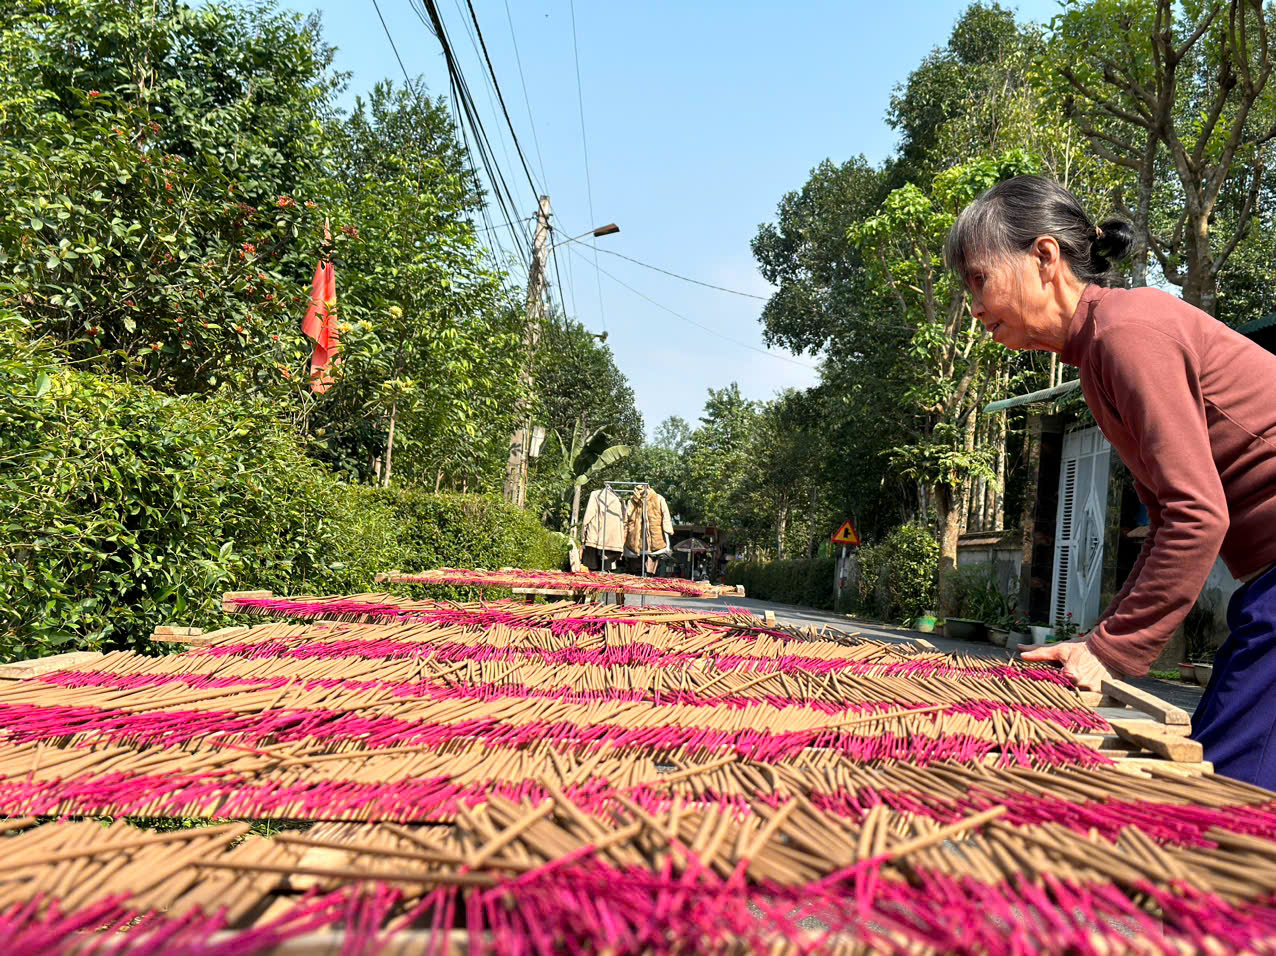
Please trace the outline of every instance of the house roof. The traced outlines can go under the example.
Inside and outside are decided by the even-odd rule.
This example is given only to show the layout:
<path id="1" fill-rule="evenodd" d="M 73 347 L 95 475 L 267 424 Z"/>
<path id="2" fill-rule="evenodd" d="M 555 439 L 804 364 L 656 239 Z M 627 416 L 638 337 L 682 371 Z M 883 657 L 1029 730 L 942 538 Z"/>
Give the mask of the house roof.
<path id="1" fill-rule="evenodd" d="M 1240 333 L 1248 336 L 1253 333 L 1276 325 L 1276 313 L 1257 319 L 1236 327 L 1235 330 Z"/>
<path id="2" fill-rule="evenodd" d="M 1014 407 L 1039 402 L 1052 401 L 1064 397 L 1080 387 L 1080 380 L 1073 380 L 1051 388 L 1045 389 L 1019 396 L 994 401 L 988 404 L 983 410 L 984 414 L 992 414 Z"/>

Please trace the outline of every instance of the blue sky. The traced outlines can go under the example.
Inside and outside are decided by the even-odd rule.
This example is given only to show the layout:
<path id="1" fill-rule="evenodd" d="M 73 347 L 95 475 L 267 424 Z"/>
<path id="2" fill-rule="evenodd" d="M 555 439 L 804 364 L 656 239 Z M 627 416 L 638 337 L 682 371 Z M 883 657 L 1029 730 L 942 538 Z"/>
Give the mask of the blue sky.
<path id="1" fill-rule="evenodd" d="M 571 0 L 472 0 L 496 74 L 538 187 L 550 194 L 560 238 L 614 220 L 622 232 L 597 240 L 598 246 L 716 285 L 764 297 L 771 289 L 758 273 L 749 247 L 760 223 L 771 220 L 781 195 L 803 185 L 811 168 L 827 157 L 839 162 L 861 153 L 874 163 L 891 154 L 896 137 L 883 118 L 893 89 L 946 37 L 965 3 L 928 0 L 864 3 L 812 2 L 685 2 L 575 3 L 575 35 L 580 74 L 579 100 Z M 698 418 L 708 389 L 737 382 L 749 398 L 766 399 L 784 387 L 805 387 L 817 381 L 813 358 L 750 350 L 764 348 L 758 318 L 764 302 L 690 285 L 600 252 L 597 265 L 665 309 L 596 272 L 590 246 L 578 243 L 558 249 L 566 307 L 594 330 L 603 332 L 633 387 L 649 433 L 668 415 Z M 319 6 L 327 39 L 338 47 L 336 68 L 353 73 L 347 100 L 384 78 L 403 79 L 371 0 L 328 0 Z M 535 214 L 535 200 L 503 127 L 468 31 L 465 0 L 439 0 L 439 8 L 522 216 Z M 446 73 L 439 45 L 405 0 L 377 0 L 408 72 L 423 75 L 433 94 L 447 92 Z M 1055 0 L 1029 0 L 1012 6 L 1022 20 L 1046 20 L 1059 8 Z M 589 162 L 587 187 L 581 124 L 581 103 Z M 676 317 L 665 308 L 693 320 L 711 332 Z"/>

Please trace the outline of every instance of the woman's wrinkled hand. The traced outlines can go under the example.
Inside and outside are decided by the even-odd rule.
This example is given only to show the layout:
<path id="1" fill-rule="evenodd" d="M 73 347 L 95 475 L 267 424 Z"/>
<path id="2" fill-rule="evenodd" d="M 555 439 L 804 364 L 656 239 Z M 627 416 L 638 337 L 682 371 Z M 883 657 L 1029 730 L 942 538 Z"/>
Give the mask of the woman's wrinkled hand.
<path id="1" fill-rule="evenodd" d="M 1081 690 L 1099 691 L 1103 680 L 1115 680 L 1119 676 L 1110 671 L 1089 649 L 1084 637 L 1080 636 L 1070 641 L 1026 649 L 1021 647 L 1021 659 L 1033 662 L 1057 662 L 1061 664 L 1064 674 Z"/>

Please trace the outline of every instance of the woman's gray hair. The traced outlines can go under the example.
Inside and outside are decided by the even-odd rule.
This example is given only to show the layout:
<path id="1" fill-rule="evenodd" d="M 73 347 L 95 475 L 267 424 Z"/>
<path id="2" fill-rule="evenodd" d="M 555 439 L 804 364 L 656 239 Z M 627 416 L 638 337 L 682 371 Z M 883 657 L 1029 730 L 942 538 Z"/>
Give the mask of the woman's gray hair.
<path id="1" fill-rule="evenodd" d="M 999 182 L 962 210 L 944 242 L 945 264 L 966 284 L 973 264 L 1002 261 L 1029 251 L 1040 236 L 1053 236 L 1075 277 L 1083 282 L 1109 286 L 1116 279 L 1111 265 L 1128 254 L 1133 238 L 1132 226 L 1123 220 L 1110 218 L 1096 227 L 1073 194 L 1053 180 L 1038 175 L 1023 175 Z"/>

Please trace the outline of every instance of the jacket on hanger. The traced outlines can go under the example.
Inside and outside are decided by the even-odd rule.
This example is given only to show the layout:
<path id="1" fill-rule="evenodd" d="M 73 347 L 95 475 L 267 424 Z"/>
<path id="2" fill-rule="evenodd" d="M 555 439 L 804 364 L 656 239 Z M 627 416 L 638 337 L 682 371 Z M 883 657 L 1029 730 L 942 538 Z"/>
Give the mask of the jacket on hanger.
<path id="1" fill-rule="evenodd" d="M 647 488 L 646 495 L 646 520 L 647 528 L 646 551 L 650 554 L 668 553 L 673 529 L 671 517 L 667 503 L 663 496 Z M 627 554 L 638 555 L 643 549 L 642 532 L 644 491 L 638 488 L 629 504 L 626 521 L 625 548 Z"/>
<path id="2" fill-rule="evenodd" d="M 624 545 L 626 529 L 626 511 L 624 501 L 609 489 L 605 488 L 591 492 L 586 507 L 581 530 L 581 542 L 583 546 L 612 551 L 620 551 Z"/>

